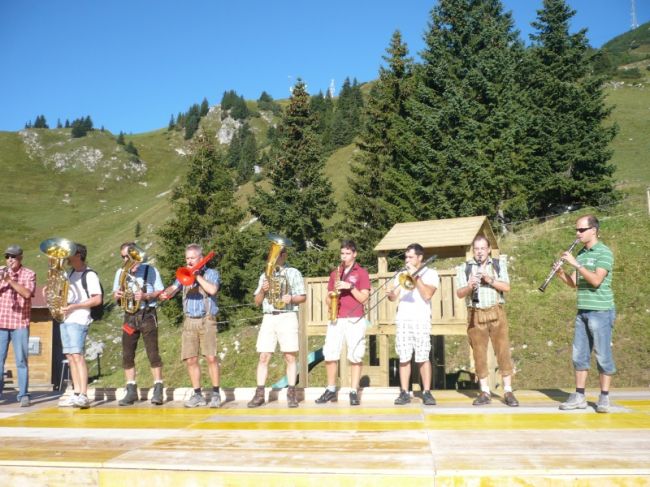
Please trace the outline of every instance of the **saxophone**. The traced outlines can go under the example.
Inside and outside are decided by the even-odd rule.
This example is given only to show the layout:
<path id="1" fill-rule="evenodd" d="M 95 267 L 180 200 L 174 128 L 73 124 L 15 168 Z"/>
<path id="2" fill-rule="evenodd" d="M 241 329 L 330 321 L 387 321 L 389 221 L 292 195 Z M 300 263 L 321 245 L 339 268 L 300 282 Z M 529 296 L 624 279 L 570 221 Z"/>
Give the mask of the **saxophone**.
<path id="1" fill-rule="evenodd" d="M 146 257 L 145 251 L 133 243 L 127 250 L 127 258 L 122 268 L 119 283 L 119 287 L 123 294 L 120 303 L 122 309 L 127 313 L 132 314 L 137 312 L 140 307 L 141 301 L 134 298 L 136 293 L 142 291 L 142 288 L 134 277 L 129 273 L 135 266 L 145 261 Z"/>
<path id="2" fill-rule="evenodd" d="M 328 292 L 328 296 L 330 299 L 330 303 L 328 315 L 328 319 L 331 324 L 337 321 L 340 302 L 340 291 L 336 288 L 333 290 Z M 343 274 L 342 264 L 337 271 L 339 277 L 339 281 L 342 280 Z"/>
<path id="3" fill-rule="evenodd" d="M 285 275 L 281 268 L 275 264 L 284 249 L 293 245 L 290 240 L 274 234 L 269 234 L 268 237 L 271 241 L 271 245 L 269 251 L 265 268 L 265 276 L 269 284 L 269 289 L 267 297 L 268 302 L 276 309 L 281 310 L 286 307 L 286 303 L 282 300 L 282 296 L 288 293 L 288 283 Z"/>
<path id="4" fill-rule="evenodd" d="M 68 302 L 69 279 L 64 266 L 66 259 L 75 254 L 76 250 L 76 246 L 72 241 L 61 238 L 50 238 L 40 243 L 40 250 L 48 256 L 48 274 L 46 288 L 46 296 L 47 305 L 53 317 L 56 321 L 63 322 L 65 318 L 65 314 L 62 309 L 67 306 Z"/>

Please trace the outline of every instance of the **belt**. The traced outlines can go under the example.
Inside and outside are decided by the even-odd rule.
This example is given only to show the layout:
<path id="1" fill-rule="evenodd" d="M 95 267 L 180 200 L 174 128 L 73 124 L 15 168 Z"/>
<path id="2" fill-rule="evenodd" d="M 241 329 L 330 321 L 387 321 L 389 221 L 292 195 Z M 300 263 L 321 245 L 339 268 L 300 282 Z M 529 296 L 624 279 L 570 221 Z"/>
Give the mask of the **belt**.
<path id="1" fill-rule="evenodd" d="M 192 316 L 190 315 L 186 315 L 188 318 L 193 319 L 201 319 L 207 316 L 204 314 L 201 315 Z M 208 317 L 214 318 L 214 315 L 208 315 Z"/>
<path id="2" fill-rule="evenodd" d="M 278 311 L 274 311 L 270 312 L 266 313 L 266 314 L 277 315 L 283 314 L 286 312 Z"/>

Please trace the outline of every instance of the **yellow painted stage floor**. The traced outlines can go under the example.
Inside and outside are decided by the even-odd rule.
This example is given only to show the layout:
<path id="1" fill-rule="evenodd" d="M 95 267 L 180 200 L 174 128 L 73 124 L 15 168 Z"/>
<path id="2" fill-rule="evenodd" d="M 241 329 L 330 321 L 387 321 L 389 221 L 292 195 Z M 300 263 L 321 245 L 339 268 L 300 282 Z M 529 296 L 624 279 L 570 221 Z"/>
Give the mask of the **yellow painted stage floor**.
<path id="1" fill-rule="evenodd" d="M 593 407 L 598 391 L 589 391 L 590 407 L 585 410 L 564 412 L 557 409 L 570 391 L 515 391 L 522 406 L 508 409 L 496 395 L 491 406 L 471 407 L 473 392 L 439 391 L 435 395 L 439 405 L 426 408 L 416 397 L 409 406 L 392 406 L 398 389 L 370 389 L 364 390 L 361 407 L 350 407 L 346 395 L 340 394 L 340 402 L 319 406 L 313 402 L 323 390 L 307 389 L 299 408 L 289 410 L 282 391 L 277 400 L 257 409 L 248 409 L 245 404 L 252 396 L 252 388 L 224 391 L 228 400 L 221 409 L 187 409 L 182 406 L 182 390 L 167 394 L 177 399 L 156 407 L 145 401 L 131 407 L 119 407 L 113 398 L 117 392 L 93 391 L 98 399 L 88 411 L 57 407 L 58 396 L 34 392 L 32 408 L 19 408 L 10 394 L 0 405 L 0 485 L 12 486 L 29 485 L 123 485 L 127 486 L 192 485 L 357 485 L 361 486 L 532 485 L 650 485 L 650 389 L 628 389 L 612 391 L 612 412 L 598 415 Z"/>

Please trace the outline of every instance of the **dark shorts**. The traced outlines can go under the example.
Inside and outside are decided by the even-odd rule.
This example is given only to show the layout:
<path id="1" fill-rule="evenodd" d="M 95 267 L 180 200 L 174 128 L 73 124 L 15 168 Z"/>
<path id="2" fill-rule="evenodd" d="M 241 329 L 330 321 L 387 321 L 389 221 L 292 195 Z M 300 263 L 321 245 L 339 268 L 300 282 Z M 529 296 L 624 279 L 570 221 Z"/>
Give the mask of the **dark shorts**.
<path id="1" fill-rule="evenodd" d="M 159 353 L 158 342 L 157 316 L 155 308 L 149 308 L 133 314 L 125 314 L 124 318 L 124 322 L 136 330 L 131 335 L 123 331 L 122 338 L 123 369 L 135 368 L 135 354 L 139 338 L 142 335 L 146 353 L 151 367 L 153 368 L 162 367 L 162 361 Z"/>

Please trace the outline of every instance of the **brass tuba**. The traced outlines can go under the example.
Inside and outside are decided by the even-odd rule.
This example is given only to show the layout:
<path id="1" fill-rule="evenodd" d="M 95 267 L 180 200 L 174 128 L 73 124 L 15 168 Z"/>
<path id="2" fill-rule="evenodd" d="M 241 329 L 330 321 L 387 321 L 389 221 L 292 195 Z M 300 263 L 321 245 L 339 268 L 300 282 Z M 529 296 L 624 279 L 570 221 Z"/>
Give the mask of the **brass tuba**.
<path id="1" fill-rule="evenodd" d="M 292 242 L 290 240 L 275 234 L 268 234 L 268 238 L 272 241 L 269 249 L 265 271 L 265 276 L 269 284 L 269 289 L 267 297 L 268 302 L 276 309 L 284 309 L 286 305 L 282 300 L 282 296 L 288 293 L 288 285 L 286 277 L 280 268 L 276 263 L 282 251 L 286 248 L 292 246 Z"/>
<path id="2" fill-rule="evenodd" d="M 63 238 L 50 238 L 40 243 L 40 250 L 48 256 L 48 274 L 46 288 L 46 296 L 47 305 L 54 319 L 60 322 L 64 321 L 65 317 L 63 309 L 68 303 L 68 297 L 69 281 L 68 276 L 64 267 L 65 260 L 76 253 L 76 246 L 74 242 Z"/>
<path id="3" fill-rule="evenodd" d="M 127 313 L 132 314 L 137 312 L 140 307 L 141 301 L 135 299 L 135 294 L 143 289 L 134 277 L 129 273 L 133 268 L 146 260 L 146 255 L 145 251 L 133 243 L 127 250 L 127 258 L 122 268 L 119 283 L 119 287 L 123 294 L 120 303 L 122 309 Z"/>

